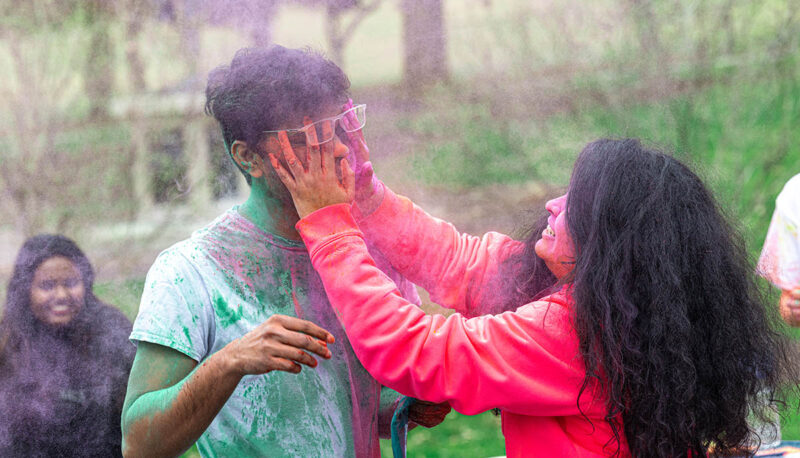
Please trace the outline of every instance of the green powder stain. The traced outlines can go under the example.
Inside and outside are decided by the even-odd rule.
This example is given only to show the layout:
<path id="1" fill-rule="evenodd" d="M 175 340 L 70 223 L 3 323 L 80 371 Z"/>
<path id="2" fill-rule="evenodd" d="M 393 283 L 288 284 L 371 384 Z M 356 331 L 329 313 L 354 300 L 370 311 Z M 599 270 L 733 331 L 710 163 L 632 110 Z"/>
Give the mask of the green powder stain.
<path id="1" fill-rule="evenodd" d="M 186 338 L 189 346 L 192 347 L 193 347 L 192 340 L 190 335 L 189 330 L 186 326 L 183 326 L 183 331 Z"/>
<path id="2" fill-rule="evenodd" d="M 229 307 L 227 302 L 220 296 L 216 296 L 214 299 L 214 311 L 219 320 L 219 324 L 224 328 L 229 326 L 235 323 L 243 317 L 243 308 L 241 304 L 234 310 L 233 308 Z"/>

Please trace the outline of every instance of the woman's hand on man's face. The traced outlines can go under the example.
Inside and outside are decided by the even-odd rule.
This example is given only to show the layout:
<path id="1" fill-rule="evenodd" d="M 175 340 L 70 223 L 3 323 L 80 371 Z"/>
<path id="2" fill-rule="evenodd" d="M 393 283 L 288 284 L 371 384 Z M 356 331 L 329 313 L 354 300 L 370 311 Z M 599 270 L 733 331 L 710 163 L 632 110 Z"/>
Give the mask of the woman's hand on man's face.
<path id="1" fill-rule="evenodd" d="M 278 132 L 278 138 L 279 144 L 288 169 L 283 166 L 274 154 L 269 154 L 270 161 L 277 174 L 291 194 L 299 216 L 303 218 L 309 214 L 324 207 L 341 203 L 352 203 L 355 193 L 355 176 L 345 157 L 339 165 L 341 180 L 337 177 L 337 166 L 334 154 L 334 142 L 330 141 L 321 145 L 313 146 L 316 142 L 316 132 L 312 129 L 307 132 L 309 139 L 309 146 L 307 147 L 306 168 L 295 154 L 285 131 Z M 325 132 L 326 136 L 333 133 Z"/>
<path id="2" fill-rule="evenodd" d="M 346 129 L 347 142 L 352 152 L 355 163 L 350 165 L 354 167 L 355 181 L 355 200 L 364 213 L 369 213 L 376 208 L 382 198 L 382 194 L 377 196 L 377 179 L 374 175 L 373 167 L 370 161 L 370 152 L 365 140 L 362 129 L 349 131 L 360 124 L 352 112 L 347 116 L 343 117 L 341 122 Z M 343 105 L 342 111 L 346 111 L 354 107 L 352 99 L 349 99 L 347 104 Z"/>

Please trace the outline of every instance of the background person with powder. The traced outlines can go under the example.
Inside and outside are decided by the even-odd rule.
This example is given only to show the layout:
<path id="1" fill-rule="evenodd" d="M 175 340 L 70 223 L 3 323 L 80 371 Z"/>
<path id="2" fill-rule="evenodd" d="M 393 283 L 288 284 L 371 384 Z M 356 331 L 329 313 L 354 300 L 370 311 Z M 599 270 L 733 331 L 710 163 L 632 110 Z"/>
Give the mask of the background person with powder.
<path id="1" fill-rule="evenodd" d="M 88 259 L 73 241 L 61 235 L 38 235 L 27 240 L 19 251 L 9 285 L 3 318 L 0 322 L 0 457 L 76 456 L 87 457 L 108 457 L 121 456 L 120 418 L 128 373 L 133 359 L 134 349 L 127 340 L 131 325 L 127 318 L 115 308 L 102 303 L 93 293 L 94 271 Z"/>

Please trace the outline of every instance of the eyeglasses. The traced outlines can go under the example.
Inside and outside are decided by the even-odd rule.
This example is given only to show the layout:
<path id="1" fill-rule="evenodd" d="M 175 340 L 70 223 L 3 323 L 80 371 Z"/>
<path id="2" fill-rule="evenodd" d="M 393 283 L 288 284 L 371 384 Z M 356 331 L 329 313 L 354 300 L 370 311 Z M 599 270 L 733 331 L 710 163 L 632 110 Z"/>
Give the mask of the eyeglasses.
<path id="1" fill-rule="evenodd" d="M 343 132 L 354 132 L 363 128 L 366 122 L 365 112 L 366 108 L 366 104 L 361 104 L 349 109 L 336 116 L 317 121 L 313 123 L 297 129 L 287 129 L 285 130 L 290 142 L 294 146 L 319 146 L 332 140 L 335 132 L 340 138 L 344 137 Z M 264 133 L 271 134 L 276 134 L 281 131 L 264 131 Z M 308 135 L 312 128 L 317 136 Z"/>

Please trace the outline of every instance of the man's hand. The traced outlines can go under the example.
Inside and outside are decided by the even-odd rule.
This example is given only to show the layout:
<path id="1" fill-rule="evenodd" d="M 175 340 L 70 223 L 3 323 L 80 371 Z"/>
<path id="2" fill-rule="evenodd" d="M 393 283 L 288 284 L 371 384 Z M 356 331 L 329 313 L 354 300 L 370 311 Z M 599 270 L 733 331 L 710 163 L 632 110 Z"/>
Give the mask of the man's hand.
<path id="1" fill-rule="evenodd" d="M 796 288 L 791 290 L 783 290 L 780 300 L 780 313 L 784 320 L 791 326 L 800 327 L 800 288 Z"/>
<path id="2" fill-rule="evenodd" d="M 332 355 L 326 344 L 334 342 L 334 338 L 330 333 L 311 322 L 294 317 L 279 315 L 274 315 L 240 338 L 229 343 L 223 349 L 231 364 L 231 369 L 241 376 L 249 374 L 261 374 L 276 370 L 297 373 L 301 371 L 300 363 L 310 367 L 317 367 L 317 361 L 310 352 L 328 360 Z"/>
<path id="3" fill-rule="evenodd" d="M 418 400 L 409 407 L 409 420 L 419 425 L 429 428 L 436 426 L 442 422 L 452 409 L 447 402 L 437 404 L 424 401 Z"/>
<path id="4" fill-rule="evenodd" d="M 341 203 L 351 203 L 354 198 L 354 174 L 349 165 L 346 158 L 342 159 L 340 168 L 341 180 L 337 177 L 336 165 L 332 145 L 312 146 L 307 147 L 307 170 L 296 156 L 293 151 L 285 131 L 279 131 L 278 139 L 288 170 L 284 167 L 272 153 L 269 154 L 270 161 L 277 174 L 291 194 L 299 216 L 303 218 L 321 208 Z M 307 132 L 311 145 L 316 143 L 316 131 L 312 129 Z M 326 136 L 333 133 L 325 132 Z"/>

